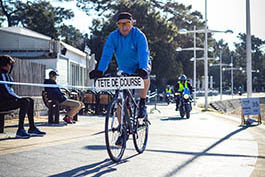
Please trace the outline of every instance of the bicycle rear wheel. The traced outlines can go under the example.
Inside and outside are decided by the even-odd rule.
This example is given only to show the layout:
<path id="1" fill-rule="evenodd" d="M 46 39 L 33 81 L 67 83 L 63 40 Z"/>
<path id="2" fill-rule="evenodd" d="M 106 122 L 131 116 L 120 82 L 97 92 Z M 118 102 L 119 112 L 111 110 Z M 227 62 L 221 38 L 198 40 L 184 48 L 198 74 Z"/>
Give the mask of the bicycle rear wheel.
<path id="1" fill-rule="evenodd" d="M 134 125 L 135 126 L 134 128 L 135 132 L 133 134 L 133 140 L 135 148 L 138 153 L 142 153 L 145 150 L 147 143 L 148 138 L 149 124 L 147 117 L 145 118 L 136 118 L 136 121 Z"/>
<path id="2" fill-rule="evenodd" d="M 126 128 L 122 128 L 120 125 L 118 118 L 119 111 L 117 111 L 118 107 L 122 108 L 121 107 L 121 100 L 116 98 L 115 97 L 109 105 L 105 121 L 105 140 L 107 151 L 109 156 L 114 162 L 118 162 L 122 157 L 123 156 L 126 145 Z M 122 138 L 122 144 L 120 145 L 115 145 L 117 144 L 116 141 L 118 140 L 119 136 L 123 137 Z M 120 135 L 125 135 L 123 136 Z"/>

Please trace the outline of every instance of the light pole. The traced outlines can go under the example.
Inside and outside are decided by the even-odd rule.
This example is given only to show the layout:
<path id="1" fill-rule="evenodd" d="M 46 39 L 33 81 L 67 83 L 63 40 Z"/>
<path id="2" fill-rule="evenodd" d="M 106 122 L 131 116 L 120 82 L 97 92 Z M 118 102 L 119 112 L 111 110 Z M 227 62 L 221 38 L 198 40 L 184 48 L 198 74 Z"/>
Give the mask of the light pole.
<path id="1" fill-rule="evenodd" d="M 208 30 L 208 24 L 207 26 L 208 21 L 207 16 L 207 0 L 205 0 L 205 40 L 204 55 L 205 59 L 204 62 L 204 66 L 205 82 L 205 110 L 208 111 L 208 36 L 208 32 L 223 32 L 221 31 Z M 224 31 L 227 32 L 232 32 L 232 30 L 226 30 L 228 31 Z"/>
<path id="2" fill-rule="evenodd" d="M 222 51 L 221 49 L 220 56 L 220 99 L 222 102 Z"/>
<path id="3" fill-rule="evenodd" d="M 206 25 L 205 29 L 204 29 L 189 31 L 185 29 L 181 29 L 180 28 L 179 33 L 183 34 L 192 33 L 205 33 L 204 50 L 204 56 L 203 61 L 204 59 L 204 64 L 205 86 L 205 110 L 208 111 L 208 59 L 209 61 L 208 54 L 208 48 L 207 33 L 233 33 L 233 31 L 231 30 L 222 31 L 214 30 L 209 30 L 207 27 L 207 22 Z M 195 60 L 199 60 L 198 58 Z M 179 51 L 181 51 L 180 49 Z"/>
<path id="4" fill-rule="evenodd" d="M 231 66 L 233 65 L 229 65 L 232 67 L 230 68 L 223 68 L 223 71 L 227 71 L 231 70 L 231 86 L 232 92 L 231 90 L 232 97 L 233 99 L 233 89 L 234 91 L 233 84 L 234 86 L 233 79 L 233 71 L 236 70 L 245 71 L 241 68 L 243 67 L 235 68 Z"/>
<path id="5" fill-rule="evenodd" d="M 205 50 L 202 48 L 197 48 L 196 45 L 196 26 L 194 26 L 194 30 L 193 31 L 194 35 L 193 36 L 194 40 L 194 44 L 193 48 L 187 48 L 181 49 L 183 48 L 177 48 L 176 51 L 186 51 L 193 50 L 194 55 L 193 59 L 194 58 L 193 62 L 194 60 L 194 64 L 193 80 L 194 90 L 194 106 L 196 103 L 196 59 L 197 61 L 196 56 L 196 51 L 199 50 Z M 187 32 L 184 28 L 183 30 L 179 30 L 179 33 L 182 34 L 186 34 Z"/>
<path id="6" fill-rule="evenodd" d="M 249 0 L 246 0 L 246 53 L 247 57 L 246 61 L 247 65 L 247 96 L 248 98 L 252 96 L 252 66 L 251 49 L 251 39 L 250 22 L 250 11 Z"/>
<path id="7" fill-rule="evenodd" d="M 257 70 L 252 70 L 251 72 L 259 73 L 260 72 L 258 68 Z"/>
<path id="8" fill-rule="evenodd" d="M 232 66 L 229 68 L 223 68 L 224 71 L 229 70 L 231 70 L 231 90 L 232 88 L 231 93 L 233 99 L 234 92 L 233 94 L 234 88 L 233 75 L 233 71 L 236 70 L 238 70 L 243 71 L 242 67 L 237 68 L 233 67 L 233 56 L 231 56 L 231 62 L 229 66 Z"/>
<path id="9" fill-rule="evenodd" d="M 256 70 L 252 70 L 252 73 L 258 73 L 261 71 L 258 69 Z M 254 82 L 253 80 L 254 84 L 256 80 L 254 76 Z M 255 89 L 254 89 L 255 91 L 257 90 Z M 253 75 L 254 74 L 252 74 L 252 75 Z"/>
<path id="10" fill-rule="evenodd" d="M 193 33 L 194 35 L 193 34 L 194 40 L 194 47 L 193 45 L 194 49 L 194 63 L 193 61 L 194 67 L 194 71 L 192 72 L 194 72 L 193 76 L 195 77 L 193 77 L 194 83 L 193 81 L 194 89 L 194 105 L 196 105 L 196 89 L 197 91 L 196 86 L 196 49 L 195 51 L 196 45 L 196 33 L 195 32 Z M 195 30 L 196 32 L 196 27 L 194 24 L 194 32 Z"/>
<path id="11" fill-rule="evenodd" d="M 232 92 L 231 90 L 232 94 L 231 92 L 232 96 L 233 99 L 233 91 L 234 93 L 233 89 L 234 91 L 233 77 L 233 69 L 234 71 L 233 64 L 233 56 L 231 56 L 231 82 Z"/>
<path id="12" fill-rule="evenodd" d="M 222 72 L 223 68 L 221 67 L 225 66 L 229 66 L 231 65 L 222 63 L 222 50 L 220 51 L 220 55 L 219 62 L 220 60 L 219 64 L 212 64 L 211 62 L 210 66 L 219 66 L 220 68 L 220 101 L 222 101 Z"/>
<path id="13" fill-rule="evenodd" d="M 205 56 L 204 63 L 204 71 L 205 87 L 205 110 L 208 111 L 208 34 L 207 29 L 208 31 L 208 24 L 207 26 L 208 21 L 207 16 L 207 0 L 205 0 L 205 33 L 204 50 L 204 58 Z"/>

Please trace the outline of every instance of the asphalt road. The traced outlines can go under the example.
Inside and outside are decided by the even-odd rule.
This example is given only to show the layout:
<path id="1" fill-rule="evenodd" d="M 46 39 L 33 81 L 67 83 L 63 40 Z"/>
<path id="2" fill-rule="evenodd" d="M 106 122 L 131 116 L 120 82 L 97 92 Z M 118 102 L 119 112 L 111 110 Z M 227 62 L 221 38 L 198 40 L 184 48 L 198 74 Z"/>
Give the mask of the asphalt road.
<path id="1" fill-rule="evenodd" d="M 174 109 L 174 105 L 159 105 L 157 107 L 160 113 L 156 110 L 149 114 L 151 123 L 147 148 L 143 154 L 137 154 L 134 148 L 132 139 L 129 140 L 123 159 L 120 163 L 113 163 L 109 158 L 105 147 L 104 134 L 104 117 L 92 116 L 79 116 L 79 122 L 73 125 L 63 126 L 51 126 L 41 122 L 38 123 L 40 129 L 46 131 L 47 135 L 43 137 L 32 137 L 29 139 L 17 139 L 13 138 L 15 133 L 16 127 L 11 125 L 6 127 L 6 134 L 0 136 L 0 177 L 24 176 L 27 177 L 52 176 L 57 177 L 61 176 L 122 177 L 171 177 L 175 176 L 186 177 L 234 177 L 265 176 L 265 140 L 264 136 L 265 129 L 261 126 L 244 127 L 239 126 L 240 122 L 239 120 L 225 116 L 212 113 L 204 113 L 197 110 L 193 110 L 190 119 L 182 119 Z M 148 106 L 150 110 L 154 106 Z"/>

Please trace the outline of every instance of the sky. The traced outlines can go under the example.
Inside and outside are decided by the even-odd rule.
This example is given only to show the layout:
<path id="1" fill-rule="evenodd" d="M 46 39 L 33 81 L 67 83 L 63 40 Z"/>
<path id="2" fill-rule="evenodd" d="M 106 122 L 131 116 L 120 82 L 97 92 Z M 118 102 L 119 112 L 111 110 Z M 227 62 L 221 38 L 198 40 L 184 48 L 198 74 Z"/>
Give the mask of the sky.
<path id="1" fill-rule="evenodd" d="M 246 0 L 207 0 L 207 10 L 208 26 L 210 30 L 219 30 L 224 31 L 230 29 L 235 33 L 231 34 L 218 33 L 214 34 L 214 38 L 218 40 L 222 38 L 228 43 L 231 49 L 233 49 L 233 42 L 238 42 L 239 40 L 237 38 L 238 33 L 246 33 Z M 255 35 L 255 37 L 259 37 L 260 39 L 265 40 L 265 22 L 264 18 L 265 16 L 265 12 L 263 8 L 265 7 L 265 0 L 250 0 L 250 13 L 251 35 Z M 177 0 L 186 5 L 192 5 L 192 9 L 200 11 L 205 19 L 205 0 Z"/>
<path id="2" fill-rule="evenodd" d="M 237 38 L 238 33 L 246 33 L 246 0 L 207 0 L 207 10 L 208 26 L 210 30 L 216 30 L 225 31 L 229 29 L 233 31 L 233 34 L 215 33 L 213 37 L 218 40 L 222 39 L 229 44 L 230 49 L 234 50 L 233 46 L 233 42 L 240 42 Z M 265 40 L 265 19 L 264 21 L 265 13 L 264 9 L 265 5 L 265 0 L 250 0 L 250 17 L 251 31 L 251 35 L 255 35 L 255 37 L 259 37 L 260 39 Z M 71 2 L 69 3 L 64 3 L 64 8 L 71 8 L 75 14 L 74 18 L 66 22 L 67 24 L 71 24 L 77 28 L 83 33 L 89 33 L 89 26 L 91 26 L 92 17 L 87 15 L 81 11 L 75 6 L 75 2 Z M 192 11 L 196 10 L 201 12 L 205 19 L 205 0 L 176 0 L 176 2 L 182 3 L 186 5 L 192 5 Z M 187 30 L 192 30 L 191 28 Z"/>

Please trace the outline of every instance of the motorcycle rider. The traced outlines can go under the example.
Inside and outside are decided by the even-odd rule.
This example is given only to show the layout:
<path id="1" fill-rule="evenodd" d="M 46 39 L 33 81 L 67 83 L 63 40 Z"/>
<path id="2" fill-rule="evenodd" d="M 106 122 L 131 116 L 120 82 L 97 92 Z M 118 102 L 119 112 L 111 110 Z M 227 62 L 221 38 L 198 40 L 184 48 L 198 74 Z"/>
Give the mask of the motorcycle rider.
<path id="1" fill-rule="evenodd" d="M 169 104 L 170 101 L 170 97 L 172 93 L 172 87 L 171 89 L 170 85 L 167 85 L 166 89 L 165 90 L 166 95 L 166 99 Z"/>
<path id="2" fill-rule="evenodd" d="M 186 75 L 182 74 L 182 75 L 178 77 L 178 80 L 175 91 L 176 91 L 176 111 L 177 111 L 179 107 L 180 97 L 182 93 L 184 90 L 184 88 L 188 88 L 190 90 L 191 96 L 192 94 L 193 89 L 191 85 L 187 80 L 187 79 Z"/>

